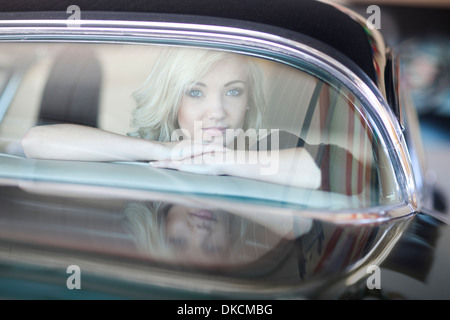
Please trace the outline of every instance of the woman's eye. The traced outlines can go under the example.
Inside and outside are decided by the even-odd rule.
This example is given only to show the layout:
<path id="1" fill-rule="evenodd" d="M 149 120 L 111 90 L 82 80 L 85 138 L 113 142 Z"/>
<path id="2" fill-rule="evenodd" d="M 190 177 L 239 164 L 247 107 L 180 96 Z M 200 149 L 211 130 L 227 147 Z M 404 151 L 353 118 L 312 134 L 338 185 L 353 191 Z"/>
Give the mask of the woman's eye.
<path id="1" fill-rule="evenodd" d="M 200 97 L 204 96 L 203 95 L 202 91 L 201 91 L 197 89 L 193 89 L 188 92 L 188 96 L 196 98 Z"/>
<path id="2" fill-rule="evenodd" d="M 177 249 L 181 249 L 185 247 L 187 242 L 186 241 L 186 240 L 182 238 L 178 238 L 172 237 L 173 238 L 169 238 L 168 241 L 170 246 Z"/>
<path id="3" fill-rule="evenodd" d="M 219 254 L 223 252 L 223 247 L 215 245 L 211 243 L 205 243 L 203 246 L 203 251 L 207 254 Z"/>
<path id="4" fill-rule="evenodd" d="M 240 89 L 232 89 L 228 91 L 227 91 L 226 95 L 229 96 L 238 96 L 242 94 L 242 90 Z"/>

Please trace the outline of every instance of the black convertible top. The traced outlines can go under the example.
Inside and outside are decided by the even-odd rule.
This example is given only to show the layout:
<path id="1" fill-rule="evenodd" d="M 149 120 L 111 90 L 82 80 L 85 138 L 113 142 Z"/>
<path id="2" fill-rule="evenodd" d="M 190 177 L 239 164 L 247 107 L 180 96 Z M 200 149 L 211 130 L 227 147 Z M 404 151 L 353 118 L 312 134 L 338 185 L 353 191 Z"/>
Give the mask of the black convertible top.
<path id="1" fill-rule="evenodd" d="M 81 19 L 86 18 L 93 12 L 97 13 L 95 18 L 100 19 L 103 12 L 107 18 L 111 18 L 111 12 L 116 14 L 115 19 L 125 19 L 130 20 L 130 16 L 123 13 L 146 14 L 148 15 L 134 15 L 135 19 L 141 19 L 158 21 L 191 22 L 218 24 L 218 21 L 210 18 L 223 18 L 228 20 L 227 26 L 234 26 L 233 21 L 250 29 L 257 24 L 259 31 L 272 31 L 277 28 L 274 33 L 290 38 L 301 35 L 305 36 L 306 40 L 313 38 L 317 40 L 313 46 L 317 48 L 321 43 L 325 44 L 324 48 L 318 48 L 332 56 L 354 70 L 354 65 L 358 66 L 370 79 L 376 83 L 376 75 L 372 59 L 372 49 L 366 33 L 359 23 L 332 6 L 325 3 L 313 0 L 120 0 L 47 0 L 43 1 L 29 0 L 5 1 L 0 7 L 0 12 L 9 13 L 0 17 L 4 19 L 15 19 L 14 11 L 19 14 L 28 13 L 27 17 L 42 18 L 66 18 L 70 15 L 66 11 L 69 6 L 76 5 L 81 9 Z"/>

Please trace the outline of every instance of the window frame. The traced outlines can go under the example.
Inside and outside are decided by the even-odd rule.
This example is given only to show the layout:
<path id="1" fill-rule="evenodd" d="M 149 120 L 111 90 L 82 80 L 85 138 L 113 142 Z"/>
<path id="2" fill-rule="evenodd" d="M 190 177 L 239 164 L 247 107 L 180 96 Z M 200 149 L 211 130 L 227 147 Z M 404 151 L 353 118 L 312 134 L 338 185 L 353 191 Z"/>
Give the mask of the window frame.
<path id="1" fill-rule="evenodd" d="M 303 62 L 313 67 L 316 75 L 322 79 L 333 79 L 342 84 L 358 99 L 368 116 L 368 120 L 392 162 L 400 195 L 405 202 L 381 210 L 387 212 L 389 217 L 398 217 L 416 212 L 421 207 L 407 145 L 402 128 L 381 91 L 363 72 L 359 72 L 357 67 L 350 68 L 332 57 L 304 43 L 278 35 L 243 28 L 220 26 L 222 19 L 217 19 L 215 26 L 189 23 L 138 21 L 122 21 L 88 20 L 78 21 L 79 26 L 70 26 L 67 20 L 15 20 L 3 21 L 0 25 L 0 42 L 58 42 L 91 43 L 151 44 L 180 45 L 213 48 L 246 54 L 275 61 L 301 69 Z"/>

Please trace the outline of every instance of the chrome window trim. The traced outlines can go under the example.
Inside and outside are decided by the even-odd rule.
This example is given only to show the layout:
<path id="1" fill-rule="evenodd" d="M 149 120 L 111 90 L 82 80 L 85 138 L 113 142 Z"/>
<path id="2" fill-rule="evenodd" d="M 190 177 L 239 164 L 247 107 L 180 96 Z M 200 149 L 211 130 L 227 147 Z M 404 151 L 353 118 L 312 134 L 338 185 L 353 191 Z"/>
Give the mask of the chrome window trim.
<path id="1" fill-rule="evenodd" d="M 384 71 L 386 67 L 387 61 L 387 55 L 389 50 L 384 41 L 382 34 L 377 29 L 373 29 L 369 28 L 367 19 L 362 16 L 356 12 L 338 3 L 333 2 L 329 0 L 317 0 L 331 6 L 345 14 L 357 22 L 364 31 L 373 50 L 372 57 L 374 68 L 377 78 L 378 84 L 378 88 L 386 98 L 386 91 L 384 77 Z"/>
<path id="2" fill-rule="evenodd" d="M 250 49 L 264 51 L 264 55 L 253 54 L 253 55 L 268 58 L 268 53 L 305 62 L 340 81 L 361 101 L 369 116 L 369 120 L 382 138 L 382 142 L 390 156 L 395 160 L 394 167 L 399 185 L 399 192 L 406 202 L 392 208 L 384 208 L 394 217 L 416 212 L 421 206 L 417 191 L 410 157 L 401 127 L 382 93 L 372 81 L 358 77 L 355 73 L 341 63 L 327 55 L 305 44 L 282 37 L 262 32 L 232 27 L 166 22 L 122 21 L 90 20 L 50 20 L 3 20 L 0 24 L 0 42 L 46 41 L 57 40 L 80 42 L 123 43 L 152 43 L 150 37 L 157 40 L 159 44 L 176 40 L 178 44 L 191 45 L 226 45 L 231 48 L 230 44 L 234 45 L 238 52 L 250 53 Z M 279 58 L 279 61 L 286 64 L 286 60 Z"/>

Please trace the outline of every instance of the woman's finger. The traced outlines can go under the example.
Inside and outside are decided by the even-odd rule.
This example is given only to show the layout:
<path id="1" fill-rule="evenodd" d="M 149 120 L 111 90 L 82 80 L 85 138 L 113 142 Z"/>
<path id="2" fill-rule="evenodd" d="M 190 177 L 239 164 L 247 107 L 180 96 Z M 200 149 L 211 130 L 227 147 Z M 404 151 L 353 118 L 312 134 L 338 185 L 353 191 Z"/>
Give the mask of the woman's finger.
<path id="1" fill-rule="evenodd" d="M 186 140 L 178 143 L 174 145 L 171 151 L 170 160 L 179 160 L 197 156 L 207 153 L 219 152 L 223 152 L 228 149 L 222 145 L 212 143 L 206 144 L 201 141 Z"/>

